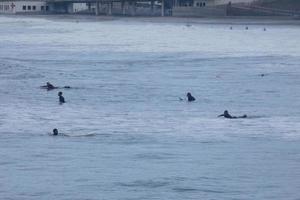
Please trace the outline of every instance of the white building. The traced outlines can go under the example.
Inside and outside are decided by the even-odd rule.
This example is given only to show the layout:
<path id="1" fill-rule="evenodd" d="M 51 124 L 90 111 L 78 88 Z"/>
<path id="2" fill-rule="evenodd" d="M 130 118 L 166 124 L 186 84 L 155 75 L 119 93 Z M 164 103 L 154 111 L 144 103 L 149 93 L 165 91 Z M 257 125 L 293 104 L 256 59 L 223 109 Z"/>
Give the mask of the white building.
<path id="1" fill-rule="evenodd" d="M 84 3 L 69 3 L 65 5 L 61 6 L 57 6 L 52 4 L 47 4 L 46 2 L 40 1 L 17 1 L 19 0 L 13 1 L 2 1 L 0 0 L 0 14 L 16 14 L 21 13 L 25 14 L 30 13 L 35 14 L 33 13 L 40 14 L 50 12 L 61 12 L 72 13 L 81 12 L 88 9 L 88 6 Z"/>
<path id="2" fill-rule="evenodd" d="M 10 14 L 23 13 L 36 13 L 45 12 L 49 10 L 49 8 L 46 4 L 45 2 L 37 1 L 0 1 L 0 13 Z"/>
<path id="3" fill-rule="evenodd" d="M 194 0 L 193 2 L 193 6 L 198 7 L 212 6 L 225 5 L 229 3 L 230 2 L 234 4 L 235 3 L 250 3 L 254 1 L 255 0 Z"/>
<path id="4" fill-rule="evenodd" d="M 84 11 L 87 11 L 89 8 L 87 4 L 88 3 L 73 3 L 71 7 L 71 11 L 72 13 L 76 13 Z"/>

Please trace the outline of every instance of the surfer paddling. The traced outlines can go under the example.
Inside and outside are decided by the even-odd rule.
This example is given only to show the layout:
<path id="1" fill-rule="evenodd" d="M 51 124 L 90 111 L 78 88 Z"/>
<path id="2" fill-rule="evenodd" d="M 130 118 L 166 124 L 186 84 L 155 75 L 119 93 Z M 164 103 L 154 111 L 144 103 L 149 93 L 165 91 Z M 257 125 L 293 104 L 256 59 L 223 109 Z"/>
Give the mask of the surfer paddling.
<path id="1" fill-rule="evenodd" d="M 59 133 L 57 128 L 54 128 L 53 131 L 52 135 L 50 132 L 49 135 L 52 136 L 58 136 L 73 137 L 86 137 L 95 136 L 95 135 L 94 133 L 82 134 L 72 135 L 61 133 Z"/>
<path id="2" fill-rule="evenodd" d="M 57 128 L 54 128 L 53 131 L 53 133 L 49 135 L 54 136 L 68 136 L 66 137 L 70 136 L 63 133 L 59 133 Z"/>
<path id="3" fill-rule="evenodd" d="M 40 86 L 40 88 L 50 90 L 63 88 L 68 89 L 72 88 L 70 86 L 58 87 L 55 86 L 49 82 L 47 82 L 46 85 Z"/>
<path id="4" fill-rule="evenodd" d="M 51 90 L 59 88 L 57 87 L 56 87 L 49 82 L 47 82 L 46 85 L 40 87 L 43 89 Z"/>
<path id="5" fill-rule="evenodd" d="M 239 116 L 231 116 L 227 110 L 225 110 L 223 114 L 222 114 L 217 117 L 222 117 L 230 119 L 245 118 L 247 118 L 247 115 Z"/>

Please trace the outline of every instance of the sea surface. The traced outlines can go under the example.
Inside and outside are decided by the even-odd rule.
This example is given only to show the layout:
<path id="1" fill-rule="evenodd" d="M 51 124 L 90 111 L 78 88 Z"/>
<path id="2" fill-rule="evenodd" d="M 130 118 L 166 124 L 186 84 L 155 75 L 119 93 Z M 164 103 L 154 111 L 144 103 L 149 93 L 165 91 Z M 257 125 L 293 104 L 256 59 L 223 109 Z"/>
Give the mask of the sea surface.
<path id="1" fill-rule="evenodd" d="M 24 16 L 0 16 L 0 200 L 7 200 L 181 200 L 300 200 L 300 25 L 238 20 L 219 23 L 217 19 L 190 23 L 158 20 L 154 22 L 130 18 L 117 18 L 110 20 L 53 19 Z M 233 120 L 216 117 L 227 109 L 233 116 L 247 114 L 250 118 Z M 38 88 L 48 81 L 57 86 L 70 86 L 73 88 L 48 91 Z M 192 103 L 178 100 L 184 97 L 190 91 L 197 100 Z M 61 90 L 66 101 L 64 105 L 59 105 L 57 94 Z M 69 136 L 49 136 L 54 128 Z"/>

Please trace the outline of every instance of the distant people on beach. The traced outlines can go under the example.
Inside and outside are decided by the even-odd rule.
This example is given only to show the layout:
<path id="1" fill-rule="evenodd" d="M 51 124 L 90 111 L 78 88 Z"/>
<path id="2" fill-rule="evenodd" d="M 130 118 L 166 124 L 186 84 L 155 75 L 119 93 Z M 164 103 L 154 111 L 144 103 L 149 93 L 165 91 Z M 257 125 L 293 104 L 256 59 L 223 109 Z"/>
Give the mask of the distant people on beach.
<path id="1" fill-rule="evenodd" d="M 225 110 L 223 114 L 222 114 L 217 117 L 222 117 L 230 119 L 245 118 L 247 118 L 247 115 L 240 116 L 236 117 L 238 116 L 231 116 L 227 110 Z"/>
<path id="2" fill-rule="evenodd" d="M 65 102 L 65 100 L 63 96 L 62 97 L 63 93 L 61 91 L 58 93 L 59 99 L 60 104 L 66 103 Z"/>
<path id="3" fill-rule="evenodd" d="M 188 92 L 186 96 L 187 96 L 188 100 L 188 102 L 192 102 L 196 100 L 195 97 L 192 96 L 190 92 Z"/>
<path id="4" fill-rule="evenodd" d="M 47 82 L 46 85 L 40 86 L 40 88 L 50 90 L 62 88 L 68 89 L 72 88 L 70 86 L 58 87 L 55 86 L 49 82 Z"/>

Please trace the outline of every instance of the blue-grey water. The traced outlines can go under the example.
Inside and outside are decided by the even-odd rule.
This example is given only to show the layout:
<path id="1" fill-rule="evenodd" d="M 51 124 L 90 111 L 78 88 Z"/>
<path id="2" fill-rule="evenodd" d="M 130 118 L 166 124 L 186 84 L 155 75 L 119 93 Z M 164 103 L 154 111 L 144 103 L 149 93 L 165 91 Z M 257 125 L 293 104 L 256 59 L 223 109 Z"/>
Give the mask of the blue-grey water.
<path id="1" fill-rule="evenodd" d="M 98 21 L 52 20 L 18 16 L 12 17 L 0 16 L 0 200 L 13 200 L 99 200 L 164 199 L 181 200 L 185 199 L 236 200 L 270 199 L 275 200 L 300 200 L 300 27 L 295 25 L 235 22 L 193 23 L 157 22 L 129 19 L 122 19 Z M 62 89 L 67 104 L 58 104 L 57 90 L 47 91 L 38 88 L 48 81 L 59 86 L 71 85 L 73 89 Z M 232 120 L 216 117 L 226 109 L 234 115 L 248 114 L 249 118 Z M 186 92 L 190 92 L 197 98 L 196 102 L 179 101 L 179 97 L 184 98 Z M 54 127 L 72 137 L 48 136 Z M 89 137 L 81 136 L 87 134 L 95 134 Z M 250 30 L 244 30 L 247 24 Z"/>

